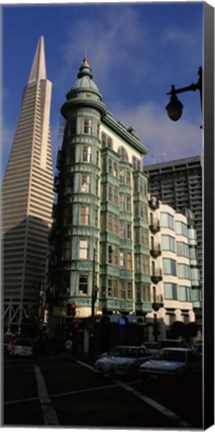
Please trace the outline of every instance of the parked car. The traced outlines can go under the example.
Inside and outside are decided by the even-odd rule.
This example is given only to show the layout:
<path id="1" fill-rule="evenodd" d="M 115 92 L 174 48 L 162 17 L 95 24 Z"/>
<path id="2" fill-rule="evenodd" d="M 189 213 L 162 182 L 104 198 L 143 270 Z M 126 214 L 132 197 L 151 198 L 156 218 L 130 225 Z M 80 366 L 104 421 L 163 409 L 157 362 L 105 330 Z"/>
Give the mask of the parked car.
<path id="1" fill-rule="evenodd" d="M 11 355 L 16 356 L 31 357 L 33 354 L 33 342 L 28 338 L 17 338 L 14 342 L 14 343 L 10 352 Z"/>
<path id="2" fill-rule="evenodd" d="M 172 347 L 178 348 L 180 347 L 189 348 L 189 347 L 186 341 L 177 339 L 163 339 L 159 341 L 158 341 L 160 348 L 160 349 Z"/>
<path id="3" fill-rule="evenodd" d="M 152 341 L 147 341 L 143 343 L 145 344 L 144 345 L 146 349 L 151 350 L 149 351 L 153 354 L 156 354 L 160 349 L 160 343 L 155 341 L 154 342 Z"/>
<path id="4" fill-rule="evenodd" d="M 200 355 L 195 351 L 191 349 L 179 347 L 180 348 L 170 348 L 161 349 L 158 354 L 154 358 L 149 360 L 145 362 L 140 365 L 139 370 L 140 374 L 144 377 L 148 376 L 152 377 L 167 376 L 181 376 L 185 374 L 188 375 L 195 373 L 201 373 L 202 364 L 202 360 Z"/>
<path id="5" fill-rule="evenodd" d="M 139 365 L 148 359 L 153 357 L 152 353 L 143 346 L 115 346 L 110 352 L 102 354 L 99 359 L 95 362 L 94 367 L 95 372 L 105 375 L 110 374 L 119 375 L 123 375 L 127 374 L 132 373 L 138 370 Z"/>

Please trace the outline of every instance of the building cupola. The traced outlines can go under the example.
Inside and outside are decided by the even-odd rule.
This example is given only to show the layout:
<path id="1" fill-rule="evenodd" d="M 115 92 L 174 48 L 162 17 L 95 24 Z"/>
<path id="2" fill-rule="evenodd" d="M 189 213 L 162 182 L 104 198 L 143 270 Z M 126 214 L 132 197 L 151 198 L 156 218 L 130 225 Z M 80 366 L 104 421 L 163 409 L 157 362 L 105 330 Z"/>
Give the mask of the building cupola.
<path id="1" fill-rule="evenodd" d="M 77 79 L 71 90 L 67 93 L 66 97 L 67 101 L 62 105 L 61 112 L 64 117 L 66 117 L 66 113 L 73 107 L 79 105 L 91 106 L 99 110 L 102 115 L 104 115 L 107 113 L 107 109 L 102 100 L 102 96 L 97 86 L 93 80 L 93 75 L 91 67 L 86 56 L 85 56 L 77 74 Z"/>

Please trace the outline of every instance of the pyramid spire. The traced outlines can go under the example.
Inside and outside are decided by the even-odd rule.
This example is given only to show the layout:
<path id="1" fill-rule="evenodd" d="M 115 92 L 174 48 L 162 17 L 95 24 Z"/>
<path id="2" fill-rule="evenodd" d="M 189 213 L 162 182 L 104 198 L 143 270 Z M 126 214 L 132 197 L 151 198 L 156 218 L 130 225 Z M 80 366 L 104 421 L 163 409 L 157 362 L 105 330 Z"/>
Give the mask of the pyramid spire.
<path id="1" fill-rule="evenodd" d="M 28 83 L 29 84 L 33 82 L 38 81 L 42 79 L 45 80 L 46 78 L 46 72 L 45 55 L 44 42 L 44 38 L 45 37 L 41 36 L 38 42 L 31 70 L 29 78 Z"/>

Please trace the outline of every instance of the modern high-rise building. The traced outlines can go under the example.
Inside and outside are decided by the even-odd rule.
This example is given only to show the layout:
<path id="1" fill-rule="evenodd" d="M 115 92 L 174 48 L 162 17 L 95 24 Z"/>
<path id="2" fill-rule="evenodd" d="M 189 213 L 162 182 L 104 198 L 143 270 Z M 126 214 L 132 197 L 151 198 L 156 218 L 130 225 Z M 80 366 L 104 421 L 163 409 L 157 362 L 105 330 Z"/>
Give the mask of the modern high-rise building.
<path id="1" fill-rule="evenodd" d="M 90 65 L 86 58 L 80 68 L 77 80 L 67 96 L 67 100 L 61 108 L 61 112 L 66 121 L 62 147 L 59 151 L 57 165 L 58 172 L 55 178 L 55 187 L 57 196 L 53 211 L 53 227 L 50 244 L 50 288 L 52 311 L 50 315 L 54 320 L 56 325 L 64 325 L 67 303 L 76 303 L 76 317 L 82 318 L 91 316 L 94 312 L 93 297 L 97 295 L 95 303 L 95 314 L 110 313 L 120 314 L 145 313 L 151 309 L 148 231 L 148 196 L 147 179 L 142 169 L 144 156 L 147 150 L 136 135 L 134 130 L 115 120 L 102 101 L 102 97 L 94 81 Z M 135 270 L 135 256 L 141 259 L 141 266 Z M 137 291 L 142 295 L 137 297 Z"/>
<path id="2" fill-rule="evenodd" d="M 149 192 L 163 202 L 173 207 L 176 211 L 180 211 L 186 207 L 190 209 L 194 216 L 194 222 L 197 233 L 197 246 L 198 262 L 200 270 L 200 284 L 202 280 L 202 247 L 203 243 L 202 238 L 202 210 L 203 206 L 202 189 L 202 156 L 193 156 L 185 158 L 151 165 L 149 165 L 144 167 L 144 171 L 148 176 Z"/>
<path id="3" fill-rule="evenodd" d="M 53 174 L 51 150 L 50 120 L 50 109 L 52 84 L 46 77 L 46 70 L 44 44 L 44 39 L 41 35 L 37 46 L 28 82 L 24 90 L 19 119 L 2 187 L 2 222 L 3 244 L 3 281 L 4 325 L 6 329 L 16 329 L 28 324 L 37 323 L 41 291 L 44 285 L 48 240 L 48 234 L 52 221 L 52 209 L 54 196 L 53 191 Z"/>
<path id="4" fill-rule="evenodd" d="M 199 278 L 199 271 L 197 263 L 197 240 L 196 231 L 194 227 L 194 218 L 190 209 L 186 208 L 182 212 L 178 212 L 168 205 L 164 204 L 152 195 L 149 201 L 150 254 L 150 258 L 152 289 L 152 304 L 153 312 L 146 315 L 146 323 L 151 321 L 157 323 L 156 330 L 152 326 L 148 334 L 148 339 L 152 339 L 156 335 L 160 339 L 171 336 L 171 326 L 176 321 L 184 322 L 184 324 L 195 321 L 195 311 L 198 312 L 201 307 L 201 294 Z M 154 336 L 152 329 L 158 333 Z"/>

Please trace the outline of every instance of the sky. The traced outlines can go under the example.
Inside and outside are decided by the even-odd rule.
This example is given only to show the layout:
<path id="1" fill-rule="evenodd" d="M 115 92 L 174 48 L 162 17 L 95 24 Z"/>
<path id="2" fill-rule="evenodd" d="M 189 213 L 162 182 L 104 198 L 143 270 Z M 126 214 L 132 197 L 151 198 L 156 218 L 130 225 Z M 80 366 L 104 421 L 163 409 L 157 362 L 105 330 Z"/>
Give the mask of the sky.
<path id="1" fill-rule="evenodd" d="M 144 163 L 147 165 L 200 154 L 202 149 L 201 109 L 199 92 L 189 92 L 178 95 L 185 108 L 179 122 L 173 122 L 168 118 L 165 107 L 169 101 L 168 91 L 174 83 L 177 89 L 197 82 L 199 66 L 203 65 L 203 2 L 148 2 L 107 3 L 11 4 L 2 6 L 2 105 L 3 121 L 2 144 L 2 173 L 4 175 L 18 120 L 24 88 L 27 84 L 39 36 L 44 35 L 47 77 L 52 83 L 51 127 L 54 170 L 56 163 L 56 153 L 62 143 L 60 107 L 64 104 L 66 95 L 76 80 L 78 71 L 86 52 L 94 76 L 94 80 L 103 96 L 103 101 L 113 115 L 114 119 L 134 128 L 141 141 L 148 150 Z"/>

